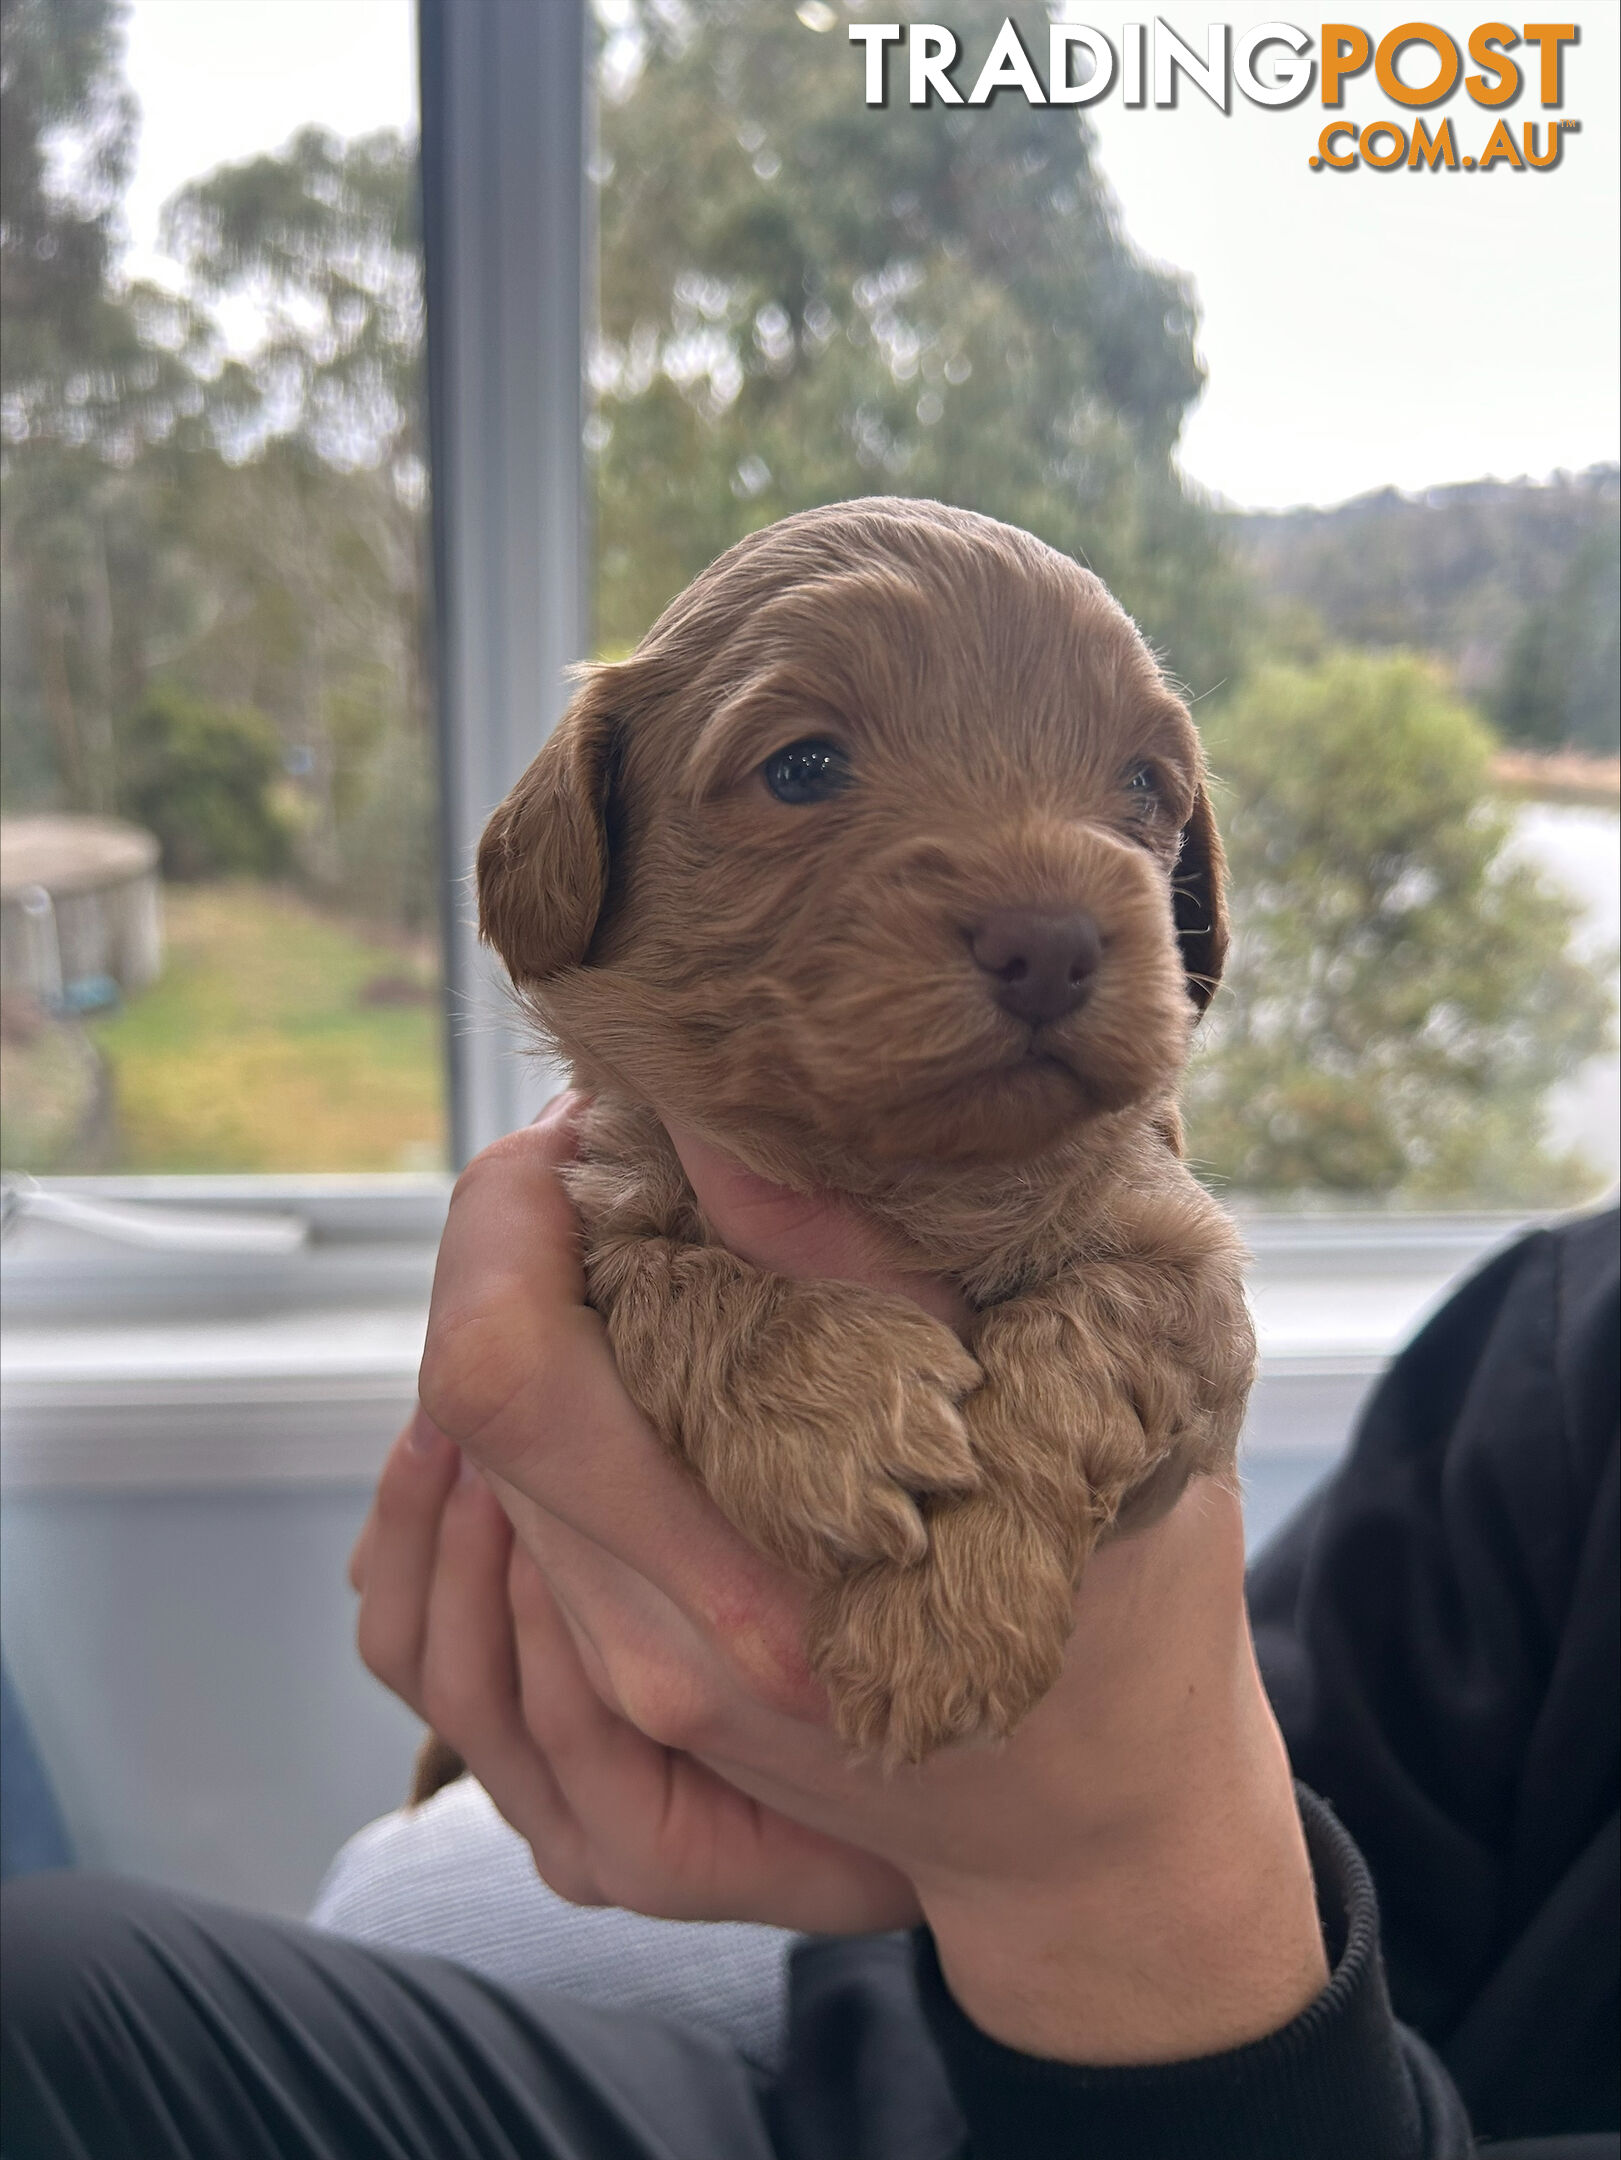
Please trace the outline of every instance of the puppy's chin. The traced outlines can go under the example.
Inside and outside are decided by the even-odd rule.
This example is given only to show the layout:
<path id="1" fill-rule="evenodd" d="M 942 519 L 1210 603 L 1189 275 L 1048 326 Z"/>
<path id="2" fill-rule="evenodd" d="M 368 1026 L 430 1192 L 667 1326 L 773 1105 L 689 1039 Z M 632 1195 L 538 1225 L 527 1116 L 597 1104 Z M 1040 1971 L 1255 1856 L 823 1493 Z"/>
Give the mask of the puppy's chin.
<path id="1" fill-rule="evenodd" d="M 878 1164 L 899 1166 L 911 1162 L 1017 1165 L 1046 1153 L 1094 1116 L 1123 1107 L 1130 1096 L 1115 1099 L 1114 1091 L 1093 1089 L 1057 1057 L 1032 1055 L 1020 1062 L 893 1106 L 872 1104 L 843 1130 L 826 1134 L 828 1139 Z"/>

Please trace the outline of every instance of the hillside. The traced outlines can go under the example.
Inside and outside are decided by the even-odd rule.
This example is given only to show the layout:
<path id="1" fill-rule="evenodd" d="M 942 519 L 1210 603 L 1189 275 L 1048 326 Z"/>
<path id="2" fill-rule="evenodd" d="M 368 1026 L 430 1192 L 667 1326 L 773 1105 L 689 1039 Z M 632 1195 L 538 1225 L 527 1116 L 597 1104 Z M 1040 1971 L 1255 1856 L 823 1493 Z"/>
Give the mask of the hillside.
<path id="1" fill-rule="evenodd" d="M 1621 728 L 1621 467 L 1602 466 L 1542 483 L 1479 481 L 1408 496 L 1389 488 L 1330 509 L 1225 514 L 1234 548 L 1282 625 L 1304 609 L 1338 640 L 1359 646 L 1407 646 L 1439 655 L 1510 740 L 1541 745 L 1575 744 L 1600 754 L 1614 754 Z"/>

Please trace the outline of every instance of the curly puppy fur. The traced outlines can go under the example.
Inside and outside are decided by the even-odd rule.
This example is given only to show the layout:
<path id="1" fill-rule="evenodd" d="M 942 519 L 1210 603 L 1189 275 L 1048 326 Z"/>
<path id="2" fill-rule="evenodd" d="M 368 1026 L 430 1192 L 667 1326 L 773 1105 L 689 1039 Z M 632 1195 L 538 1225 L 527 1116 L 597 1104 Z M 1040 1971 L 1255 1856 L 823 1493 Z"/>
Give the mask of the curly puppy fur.
<path id="1" fill-rule="evenodd" d="M 1167 1507 L 1193 1473 L 1229 1475 L 1255 1356 L 1234 1231 L 1183 1165 L 1175 1092 L 1194 1023 L 1216 987 L 1226 943 L 1222 861 L 1194 727 L 1131 623 L 1094 575 L 1019 530 L 937 504 L 877 498 L 796 515 L 731 548 L 675 601 L 629 660 L 591 669 L 559 727 L 488 826 L 478 861 L 482 926 L 541 1028 L 595 1097 L 572 1187 L 583 1220 L 588 1282 L 630 1393 L 746 1538 L 819 1585 L 809 1652 L 845 1741 L 897 1761 L 1014 1727 L 1058 1674 L 1082 1566 L 1101 1535 Z M 966 1343 L 902 1298 L 764 1274 L 726 1252 L 704 1218 L 658 1119 L 683 1119 L 770 1180 L 855 1197 L 921 1264 L 959 1283 L 973 1312 Z M 1099 947 L 1083 1001 L 1042 1024 L 1007 1010 L 975 944 L 983 923 L 1009 908 L 1095 924 Z M 806 737 L 838 746 L 850 783 L 820 802 L 775 800 L 762 766 Z"/>

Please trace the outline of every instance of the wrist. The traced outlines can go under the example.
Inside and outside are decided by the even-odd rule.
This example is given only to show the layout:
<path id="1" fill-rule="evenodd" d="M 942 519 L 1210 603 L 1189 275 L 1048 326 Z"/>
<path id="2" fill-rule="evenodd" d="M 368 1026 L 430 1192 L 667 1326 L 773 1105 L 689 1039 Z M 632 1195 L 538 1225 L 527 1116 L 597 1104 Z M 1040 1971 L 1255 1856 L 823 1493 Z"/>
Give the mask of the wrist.
<path id="1" fill-rule="evenodd" d="M 1321 1992 L 1328 1976 L 1310 1866 L 1286 1759 L 1258 1683 L 1248 1745 L 1229 1748 L 1220 1762 L 1188 1763 L 1174 1802 L 1153 1820 L 1080 1835 L 1064 1866 L 1032 1879 L 942 1880 L 917 1886 L 947 1985 L 964 2014 L 987 2035 L 1022 2053 L 1097 2066 L 1183 2061 L 1245 2045 L 1285 2026 Z"/>

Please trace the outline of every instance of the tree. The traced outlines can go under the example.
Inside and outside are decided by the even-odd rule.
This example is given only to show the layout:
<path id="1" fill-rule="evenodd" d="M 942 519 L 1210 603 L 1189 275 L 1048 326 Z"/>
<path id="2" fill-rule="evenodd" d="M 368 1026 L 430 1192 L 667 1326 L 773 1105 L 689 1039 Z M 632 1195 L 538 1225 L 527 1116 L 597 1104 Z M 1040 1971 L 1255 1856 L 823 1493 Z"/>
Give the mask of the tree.
<path id="1" fill-rule="evenodd" d="M 866 112 L 855 53 L 772 0 L 633 0 L 603 47 L 602 339 L 595 357 L 601 642 L 632 640 L 673 592 L 741 532 L 798 505 L 876 489 L 943 494 L 1020 521 L 1094 563 L 1198 688 L 1228 672 L 1235 611 L 1210 520 L 1184 493 L 1171 458 L 1182 415 L 1201 383 L 1189 289 L 1132 254 L 1076 118 L 1001 96 L 984 110 Z M 182 189 L 163 225 L 185 283 L 179 299 L 120 287 L 110 223 L 130 145 L 116 0 L 0 0 L 32 59 L 7 77 L 21 115 L 18 203 L 76 235 L 75 336 L 96 367 L 8 348 L 7 600 L 29 619 L 21 658 L 6 657 L 7 793 L 103 807 L 119 795 L 120 724 L 158 680 L 217 705 L 253 705 L 275 722 L 306 799 L 301 865 L 321 888 L 408 922 L 428 917 L 434 888 L 420 274 L 413 146 L 389 133 L 348 144 L 317 128 Z M 64 127 L 103 149 L 78 195 L 52 196 L 44 144 Z M 986 47 L 1001 13 L 978 0 L 959 12 L 966 47 Z M 264 333 L 245 356 L 221 327 L 248 301 Z"/>
<path id="2" fill-rule="evenodd" d="M 1185 493 L 1172 458 L 1182 419 L 1202 385 L 1192 289 L 1179 274 L 1148 266 L 1126 241 L 1083 120 L 1003 92 L 978 109 L 865 108 L 856 55 L 826 9 L 831 35 L 815 35 L 783 0 L 711 0 L 675 7 L 635 0 L 603 58 L 600 343 L 595 354 L 600 643 L 630 643 L 674 592 L 740 534 L 798 507 L 871 491 L 941 496 L 1024 525 L 1099 570 L 1185 678 L 1204 691 L 1231 668 L 1236 601 L 1210 517 Z M 965 0 L 952 14 L 966 54 L 984 56 L 1006 11 L 988 0 Z"/>
<path id="3" fill-rule="evenodd" d="M 1492 736 L 1416 657 L 1340 652 L 1313 668 L 1265 668 L 1205 724 L 1206 745 L 1219 780 L 1233 877 L 1234 951 L 1189 1083 L 1190 1153 L 1199 1167 L 1245 1191 L 1395 1193 L 1412 1200 L 1550 1204 L 1591 1190 L 1592 1173 L 1547 1147 L 1544 1102 L 1548 1088 L 1611 1041 L 1612 1002 L 1602 981 L 1568 951 L 1576 908 L 1507 849 L 1508 817 L 1487 792 Z"/>
<path id="4" fill-rule="evenodd" d="M 272 438 L 296 443 L 319 462 L 344 473 L 392 465 L 400 495 L 420 506 L 424 431 L 421 391 L 423 308 L 414 147 L 390 129 L 350 142 L 312 125 L 299 131 L 282 152 L 223 167 L 182 189 L 163 211 L 163 241 L 184 273 L 194 307 L 192 365 L 209 386 L 211 416 L 227 452 L 238 464 Z M 218 320 L 222 306 L 248 300 L 259 317 L 260 332 L 247 359 L 232 359 Z"/>
<path id="5" fill-rule="evenodd" d="M 43 433 L 83 441 L 126 399 L 119 368 L 132 356 L 128 321 L 110 291 L 115 218 L 129 172 L 134 140 L 134 104 L 120 76 L 123 0 L 0 0 L 0 366 L 5 382 L 5 439 L 10 443 Z"/>
<path id="6" fill-rule="evenodd" d="M 1553 599 L 1530 608 L 1512 639 L 1492 703 L 1497 724 L 1507 739 L 1543 747 L 1571 746 L 1613 757 L 1621 747 L 1621 531 L 1612 518 L 1577 550 Z"/>
<path id="7" fill-rule="evenodd" d="M 1506 737 L 1547 746 L 1568 743 L 1614 755 L 1621 704 L 1621 559 L 1617 559 L 1621 469 L 1602 464 L 1577 474 L 1557 473 L 1545 482 L 1480 480 L 1404 495 L 1390 487 L 1329 509 L 1222 514 L 1235 557 L 1250 571 L 1266 614 L 1268 643 L 1294 642 L 1309 612 L 1330 642 L 1362 648 L 1422 650 L 1438 658 L 1466 695 L 1479 699 Z"/>
<path id="8" fill-rule="evenodd" d="M 152 331 L 173 307 L 141 285 L 123 290 L 115 274 L 118 210 L 133 150 L 134 108 L 121 76 L 122 0 L 0 0 L 0 461 L 4 482 L 0 535 L 0 582 L 4 595 L 5 784 L 8 797 L 61 799 L 78 809 L 107 808 L 116 789 L 113 731 L 117 706 L 130 687 L 116 620 L 120 545 L 147 476 L 134 471 L 149 446 L 172 436 L 196 402 L 190 374 Z"/>
<path id="9" fill-rule="evenodd" d="M 129 799 L 149 761 L 147 686 L 154 678 L 214 708 L 254 705 L 273 720 L 306 794 L 302 867 L 324 890 L 414 928 L 436 909 L 431 698 L 424 659 L 427 628 L 420 286 L 412 145 L 389 133 L 351 144 L 309 128 L 281 154 L 227 167 L 182 191 L 166 212 L 165 235 L 185 277 L 179 297 L 120 281 L 115 217 L 132 149 L 134 112 L 121 80 L 122 0 L 0 0 L 4 10 L 5 499 L 0 564 L 8 631 L 0 661 L 7 801 L 102 810 Z M 264 333 L 246 359 L 231 350 L 221 315 L 244 298 L 259 312 Z"/>
<path id="10" fill-rule="evenodd" d="M 422 410 L 422 301 L 414 148 L 391 130 L 349 143 L 313 126 L 300 131 L 283 151 L 222 168 L 184 189 L 164 211 L 164 239 L 184 271 L 192 310 L 187 350 L 224 463 L 195 522 L 211 538 L 209 575 L 229 597 L 217 620 L 185 656 L 184 674 L 216 695 L 245 692 L 275 716 L 304 774 L 312 809 L 304 865 L 318 885 L 363 909 L 415 927 L 432 918 L 435 903 L 434 744 L 428 641 L 425 415 Z M 257 311 L 262 330 L 249 355 L 232 357 L 219 325 L 224 313 L 245 300 Z"/>
<path id="11" fill-rule="evenodd" d="M 168 687 L 153 690 L 128 722 L 119 808 L 159 838 L 165 877 L 183 881 L 228 875 L 268 876 L 283 869 L 288 855 L 288 834 L 270 795 L 283 765 L 276 731 L 264 716 L 251 710 L 214 707 Z"/>
<path id="12" fill-rule="evenodd" d="M 106 806 L 101 779 L 108 714 L 104 683 L 94 683 L 105 612 L 86 606 L 87 535 L 94 534 L 99 459 L 91 446 L 123 399 L 132 340 L 126 315 L 107 294 L 113 224 L 131 156 L 134 115 L 117 66 L 120 10 L 115 0 L 0 0 L 0 435 L 4 470 L 3 577 L 8 598 L 26 624 L 39 721 L 49 730 L 55 766 L 70 802 L 83 809 Z M 20 718 L 8 696 L 8 734 Z"/>

